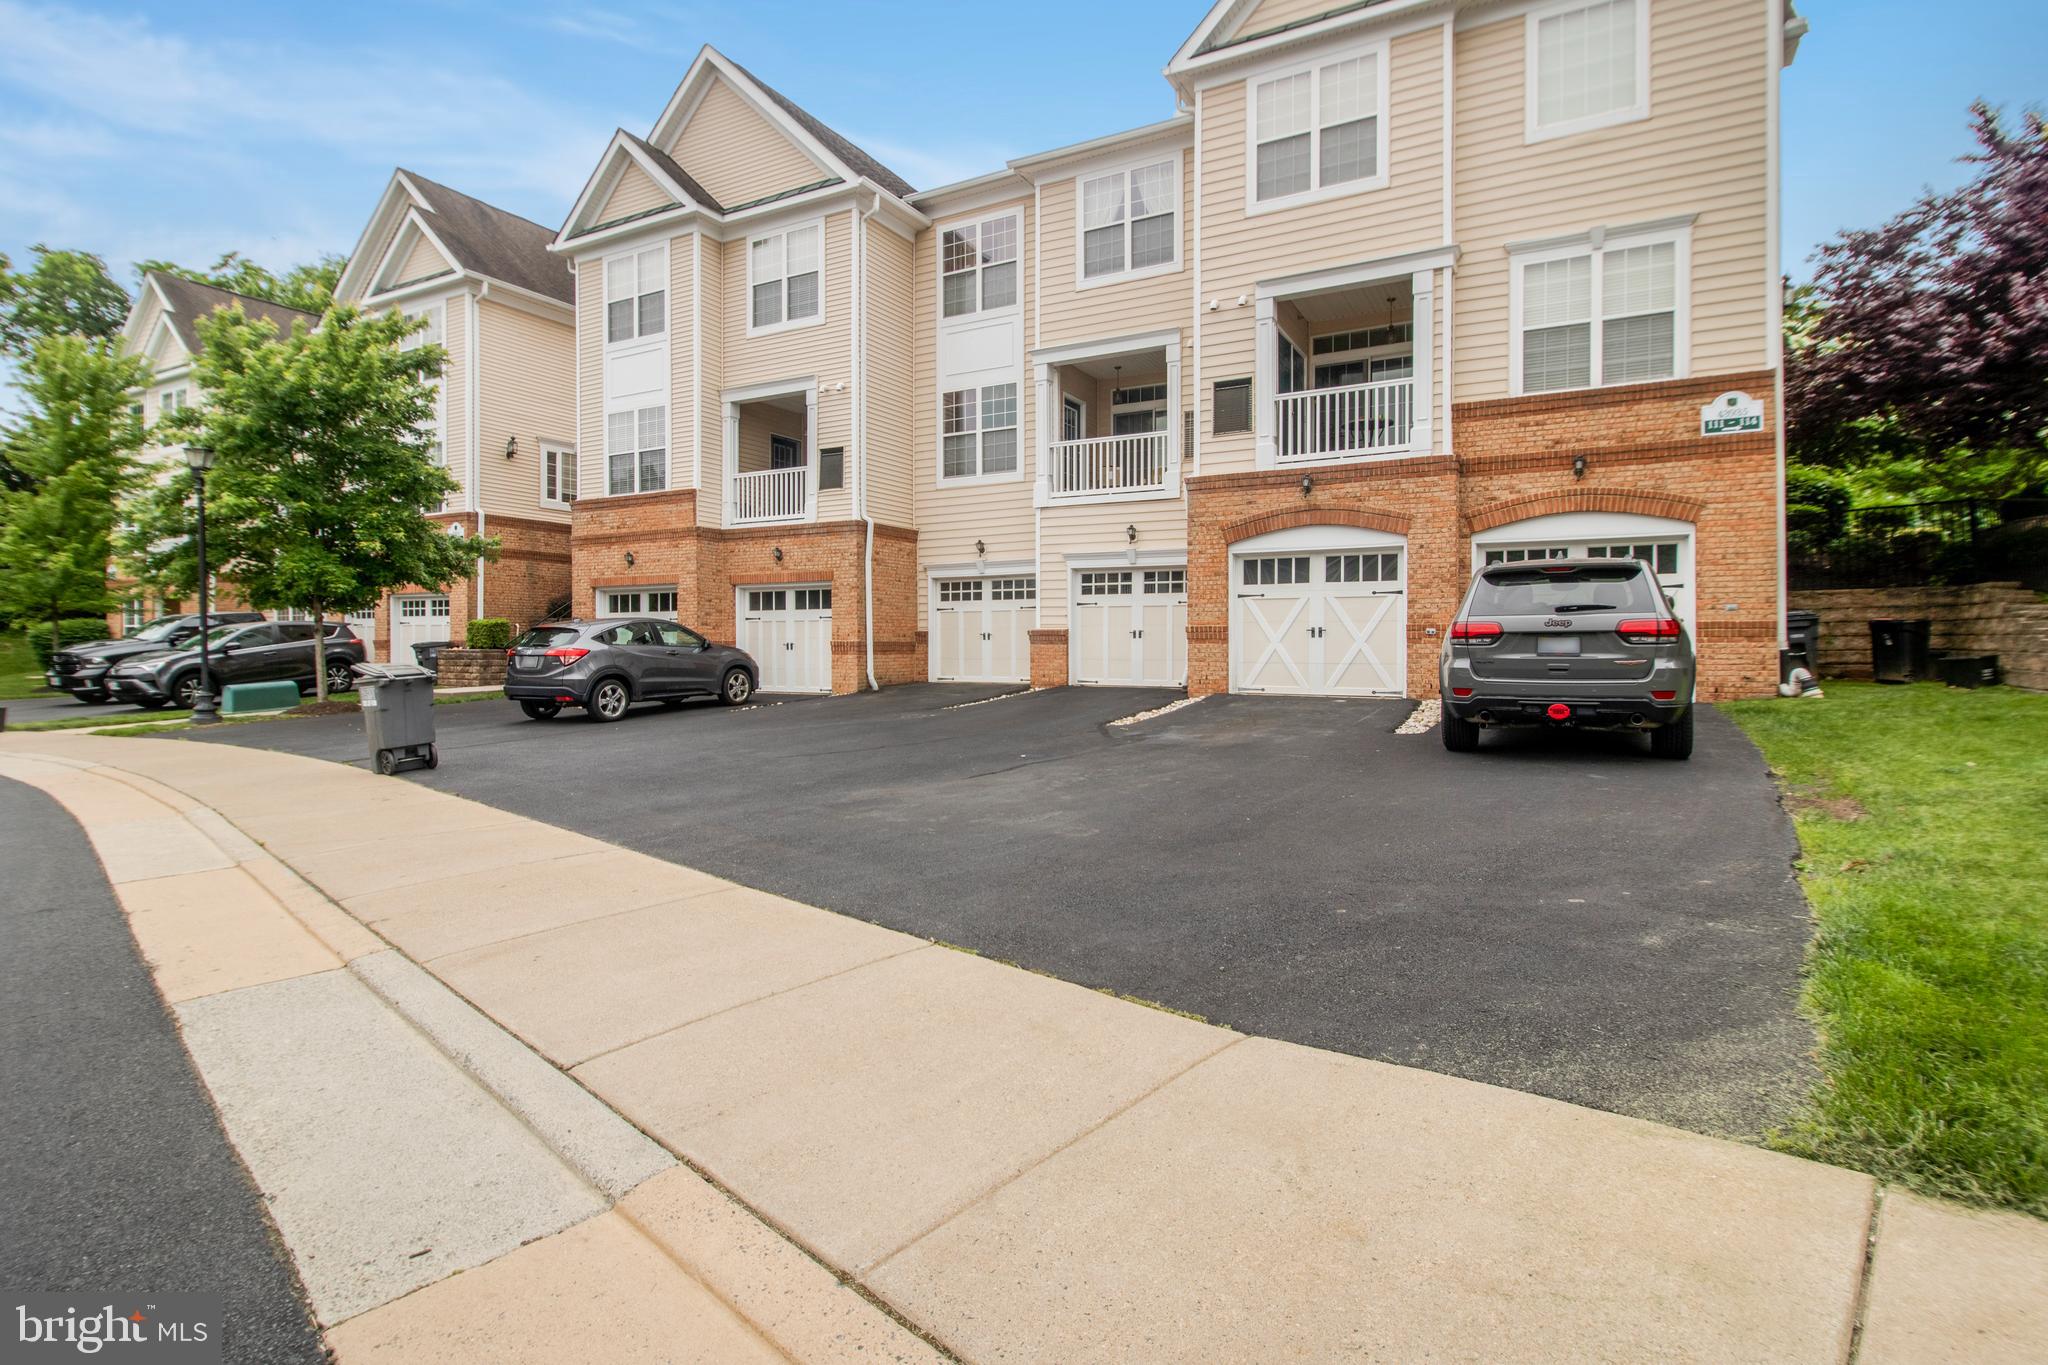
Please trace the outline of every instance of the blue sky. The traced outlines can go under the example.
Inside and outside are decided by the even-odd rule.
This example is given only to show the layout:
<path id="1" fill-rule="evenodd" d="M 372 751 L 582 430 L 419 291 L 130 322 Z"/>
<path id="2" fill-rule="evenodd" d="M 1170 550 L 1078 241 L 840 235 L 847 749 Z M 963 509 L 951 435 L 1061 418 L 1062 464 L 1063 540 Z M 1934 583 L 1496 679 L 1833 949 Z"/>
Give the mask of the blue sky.
<path id="1" fill-rule="evenodd" d="M 351 247 L 393 165 L 403 164 L 552 226 L 559 221 L 615 125 L 645 132 L 701 42 L 712 42 L 923 187 L 996 168 L 1004 159 L 1167 116 L 1172 103 L 1159 69 L 1202 12 L 1200 0 L 1042 1 L 1043 21 L 1019 26 L 1005 10 L 885 0 L 569 6 L 500 0 L 410 0 L 406 4 L 0 2 L 0 249 L 20 261 L 34 241 L 97 250 L 132 285 L 131 262 L 154 255 L 202 264 L 233 248 L 274 267 Z M 1909 203 L 1923 185 L 1954 183 L 1966 147 L 1965 106 L 1978 95 L 2016 107 L 2048 98 L 2048 6 L 2033 0 L 1801 0 L 1815 30 L 1786 81 L 1786 265 L 1797 276 L 1812 245 L 1846 225 L 1872 224 Z"/>

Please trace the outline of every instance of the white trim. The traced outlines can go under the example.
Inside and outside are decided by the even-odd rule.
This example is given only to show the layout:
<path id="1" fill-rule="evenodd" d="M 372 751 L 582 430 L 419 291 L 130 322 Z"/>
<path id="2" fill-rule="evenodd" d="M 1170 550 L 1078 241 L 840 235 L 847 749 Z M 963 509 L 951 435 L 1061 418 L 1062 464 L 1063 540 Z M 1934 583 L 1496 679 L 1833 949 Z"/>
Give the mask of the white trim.
<path id="1" fill-rule="evenodd" d="M 1405 253 L 1347 265 L 1260 280 L 1254 285 L 1259 298 L 1276 300 L 1333 291 L 1405 277 L 1420 272 L 1449 268 L 1460 260 L 1460 250 L 1455 244 Z"/>
<path id="2" fill-rule="evenodd" d="M 543 438 L 537 441 L 539 456 L 539 488 L 536 500 L 541 507 L 568 510 L 581 495 L 581 469 L 575 444 L 567 441 Z M 569 456 L 575 475 L 572 489 L 573 497 L 547 497 L 548 467 L 550 457 Z M 558 495 L 564 484 L 558 468 L 556 480 Z"/>
<path id="3" fill-rule="evenodd" d="M 1674 246 L 1674 373 L 1654 379 L 1618 381 L 1619 385 L 1687 379 L 1691 376 L 1692 272 L 1692 217 L 1662 220 L 1674 226 L 1650 226 L 1634 229 L 1595 229 L 1572 237 L 1555 239 L 1556 245 L 1511 249 L 1509 273 L 1509 375 L 1511 396 L 1525 396 L 1523 327 L 1525 307 L 1524 272 L 1528 266 L 1584 256 L 1590 258 L 1590 383 L 1584 387 L 1540 390 L 1542 394 L 1580 392 L 1618 386 L 1603 381 L 1603 261 L 1606 251 L 1669 243 Z"/>
<path id="4" fill-rule="evenodd" d="M 1193 220 L 1192 237 L 1194 261 L 1191 273 L 1192 291 L 1192 376 L 1188 409 L 1195 414 L 1191 427 L 1192 449 L 1188 454 L 1194 477 L 1201 474 L 1203 429 L 1200 419 L 1203 399 L 1202 384 L 1202 211 L 1203 190 L 1201 145 L 1202 127 L 1201 92 L 1197 90 L 1194 96 L 1195 141 L 1194 178 L 1191 216 Z"/>
<path id="5" fill-rule="evenodd" d="M 1793 13 L 1791 0 L 1765 0 L 1769 58 L 1767 65 L 1767 135 L 1765 316 L 1767 321 L 1768 353 L 1774 373 L 1774 445 L 1776 480 L 1777 620 L 1781 650 L 1789 646 L 1787 615 L 1789 586 L 1788 497 L 1786 486 L 1787 438 L 1783 414 L 1785 410 L 1785 383 L 1782 321 L 1784 305 L 1782 258 L 1782 122 L 1781 89 L 1782 73 L 1790 64 L 1807 25 Z M 1784 19 L 1781 24 L 1778 8 L 1782 2 Z"/>
<path id="6" fill-rule="evenodd" d="M 669 246 L 666 239 L 650 245 L 641 245 L 612 251 L 600 258 L 601 283 L 600 324 L 601 353 L 607 356 L 623 349 L 653 346 L 658 342 L 665 351 L 673 316 L 672 275 Z M 631 258 L 635 264 L 636 287 L 633 294 L 635 335 L 614 341 L 609 336 L 609 307 L 615 301 L 610 294 L 611 268 L 614 261 Z M 639 330 L 638 300 L 651 291 L 639 285 L 639 257 L 657 250 L 661 256 L 658 272 L 663 301 L 660 333 L 644 333 Z"/>
<path id="7" fill-rule="evenodd" d="M 1035 576 L 1036 570 L 1034 562 L 1029 559 L 958 561 L 931 564 L 923 566 L 928 580 L 942 578 Z"/>
<path id="8" fill-rule="evenodd" d="M 1369 31 L 1390 39 L 1437 23 L 1430 11 L 1456 8 L 1456 0 L 1385 0 L 1378 4 L 1356 6 L 1312 21 L 1279 29 L 1250 40 L 1230 42 L 1206 53 L 1200 49 L 1212 32 L 1238 22 L 1250 12 L 1254 0 L 1219 0 L 1163 70 L 1168 79 L 1181 93 L 1236 79 L 1235 75 L 1218 77 L 1213 69 L 1233 66 L 1245 59 L 1288 48 L 1299 47 L 1340 32 Z"/>
<path id="9" fill-rule="evenodd" d="M 1182 335 L 1178 329 L 1165 329 L 1156 331 L 1115 336 L 1032 350 L 1027 357 L 1029 361 L 1041 364 L 1057 365 L 1131 351 L 1154 349 L 1178 349 Z"/>
<path id="10" fill-rule="evenodd" d="M 1084 570 L 1092 572 L 1133 568 L 1167 568 L 1186 567 L 1188 560 L 1188 553 L 1185 547 L 1151 550 L 1126 549 L 1112 552 L 1093 552 L 1063 555 L 1063 559 L 1070 571 L 1076 572 Z"/>
<path id="11" fill-rule="evenodd" d="M 826 268 L 827 248 L 826 217 L 818 216 L 775 226 L 771 229 L 750 233 L 745 240 L 747 286 L 744 301 L 746 333 L 747 337 L 759 337 L 822 326 L 828 318 L 827 293 L 828 281 Z M 817 233 L 818 308 L 815 315 L 796 319 L 789 318 L 787 281 L 791 278 L 787 260 L 787 237 L 792 233 L 814 228 Z M 759 326 L 754 321 L 753 292 L 757 282 L 754 277 L 754 249 L 757 244 L 775 238 L 783 239 L 783 273 L 775 280 L 782 285 L 783 321 Z"/>
<path id="12" fill-rule="evenodd" d="M 1245 215 L 1251 217 L 1386 188 L 1390 182 L 1391 141 L 1390 41 L 1382 39 L 1318 53 L 1312 58 L 1299 56 L 1246 73 L 1243 77 L 1245 112 Z M 1320 150 L 1322 133 L 1320 109 L 1321 72 L 1330 65 L 1369 56 L 1374 57 L 1377 92 L 1375 127 L 1377 144 L 1374 175 L 1325 187 L 1321 182 Z M 1257 86 L 1305 74 L 1310 76 L 1309 164 L 1312 188 L 1295 194 L 1264 200 L 1257 198 L 1258 149 Z"/>
<path id="13" fill-rule="evenodd" d="M 752 384 L 720 391 L 720 400 L 724 416 L 723 477 L 720 501 L 722 526 L 766 526 L 814 523 L 818 516 L 818 403 L 819 383 L 814 375 Z M 735 492 L 739 457 L 740 407 L 745 403 L 799 393 L 805 398 L 805 434 L 803 440 L 805 479 L 805 506 L 802 516 L 767 520 L 754 519 L 741 524 L 736 521 Z"/>
<path id="14" fill-rule="evenodd" d="M 1510 256 L 1574 247 L 1598 247 L 1611 238 L 1653 235 L 1695 226 L 1699 215 L 1693 212 L 1622 224 L 1601 226 L 1570 233 L 1539 238 L 1511 240 L 1501 248 Z"/>
<path id="15" fill-rule="evenodd" d="M 1183 150 L 1177 145 L 1158 154 L 1141 156 L 1078 171 L 1072 180 L 1074 229 L 1074 289 L 1083 291 L 1180 272 L 1183 267 L 1183 239 L 1189 207 L 1184 195 Z M 1172 169 L 1173 254 L 1170 260 L 1138 268 L 1130 266 L 1134 219 L 1129 189 L 1133 173 L 1169 163 Z M 1120 175 L 1124 182 L 1124 216 L 1122 221 L 1125 267 L 1119 271 L 1091 277 L 1084 275 L 1086 232 L 1084 209 L 1084 190 L 1086 181 L 1104 179 Z"/>
<path id="16" fill-rule="evenodd" d="M 1576 551 L 1580 546 L 1645 541 L 1676 541 L 1681 543 L 1679 581 L 1665 586 L 1675 589 L 1674 596 L 1683 604 L 1678 614 L 1697 635 L 1699 620 L 1698 575 L 1698 528 L 1694 522 L 1639 514 L 1600 512 L 1571 512 L 1548 514 L 1501 525 L 1471 535 L 1470 568 L 1473 573 L 1484 567 L 1486 550 L 1561 544 Z"/>
<path id="17" fill-rule="evenodd" d="M 1631 105 L 1546 127 L 1538 122 L 1538 53 L 1540 24 L 1545 20 L 1614 0 L 1557 0 L 1529 11 L 1525 18 L 1525 144 L 1533 144 L 1575 136 L 1586 132 L 1649 119 L 1651 111 L 1650 82 L 1650 8 L 1648 0 L 1631 0 L 1636 10 L 1635 100 Z"/>
<path id="18" fill-rule="evenodd" d="M 1044 179 L 1057 179 L 1069 174 L 1093 173 L 1093 165 L 1067 169 L 1063 163 L 1099 156 L 1121 158 L 1137 145 L 1172 139 L 1178 144 L 1191 129 L 1192 116 L 1184 112 L 1157 122 L 1013 159 L 1006 163 L 1010 172 L 1027 176 L 1059 166 L 1061 174 Z M 934 190 L 914 197 L 920 199 L 941 192 Z"/>
<path id="19" fill-rule="evenodd" d="M 692 489 L 702 490 L 704 477 L 703 434 L 702 294 L 702 234 L 691 233 L 691 357 L 692 371 L 691 404 Z"/>
<path id="20" fill-rule="evenodd" d="M 1019 202 L 984 212 L 956 215 L 934 223 L 932 233 L 935 267 L 935 290 L 938 322 L 941 327 L 960 326 L 1013 315 L 1021 316 L 1025 294 L 1023 204 Z M 1010 261 L 1016 268 L 1016 296 L 1011 304 L 990 308 L 981 307 L 982 277 L 988 267 L 979 260 L 981 230 L 985 225 L 1007 219 L 1015 219 L 1015 254 Z M 945 285 L 948 274 L 963 274 L 968 272 L 948 272 L 945 267 L 945 234 L 971 228 L 976 232 L 976 264 L 971 268 L 975 276 L 976 306 L 973 310 L 953 315 L 945 314 Z M 1034 252 L 1037 248 L 1036 220 L 1034 216 Z"/>
<path id="21" fill-rule="evenodd" d="M 1030 385 L 1013 376 L 994 383 L 940 379 L 934 391 L 937 440 L 935 451 L 935 487 L 949 488 L 1020 481 L 1028 477 L 1028 465 L 1024 443 L 1025 405 L 1029 399 Z M 1015 422 L 1012 428 L 993 428 L 997 430 L 1012 429 L 1017 433 L 1015 470 L 948 476 L 945 471 L 945 397 L 947 393 L 973 391 L 976 401 L 976 469 L 983 469 L 984 455 L 982 437 L 989 429 L 981 425 L 982 390 L 1007 386 L 1014 390 Z M 958 386 L 953 388 L 943 387 L 950 383 Z"/>

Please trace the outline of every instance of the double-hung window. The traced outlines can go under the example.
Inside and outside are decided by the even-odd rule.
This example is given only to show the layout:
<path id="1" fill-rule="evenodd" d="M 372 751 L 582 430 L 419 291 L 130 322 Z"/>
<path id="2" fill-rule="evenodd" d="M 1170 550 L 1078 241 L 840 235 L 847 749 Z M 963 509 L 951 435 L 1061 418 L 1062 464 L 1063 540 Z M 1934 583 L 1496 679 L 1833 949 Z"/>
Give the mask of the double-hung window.
<path id="1" fill-rule="evenodd" d="M 1516 288 L 1518 393 L 1534 393 L 1654 381 L 1683 376 L 1686 365 L 1687 242 L 1681 235 L 1624 242 L 1610 240 L 1597 247 L 1547 252 L 1540 258 L 1516 263 Z"/>
<path id="2" fill-rule="evenodd" d="M 542 480 L 541 501 L 547 505 L 566 506 L 574 501 L 578 494 L 578 478 L 575 450 L 569 447 L 544 443 L 541 447 Z"/>
<path id="3" fill-rule="evenodd" d="M 752 239 L 749 244 L 750 333 L 814 323 L 822 320 L 822 225 L 812 224 Z"/>
<path id="4" fill-rule="evenodd" d="M 1158 162 L 1079 179 L 1081 283 L 1132 273 L 1157 271 L 1173 267 L 1179 258 L 1178 206 L 1179 159 L 1178 155 Z"/>
<path id="5" fill-rule="evenodd" d="M 1279 203 L 1329 192 L 1375 188 L 1386 183 L 1385 50 L 1376 49 L 1251 83 L 1250 129 L 1252 145 L 1250 163 L 1251 197 L 1255 205 Z"/>
<path id="6" fill-rule="evenodd" d="M 665 252 L 660 246 L 612 258 L 606 264 L 606 342 L 615 344 L 660 335 L 665 331 L 666 307 Z"/>
<path id="7" fill-rule="evenodd" d="M 1572 0 L 1532 12 L 1527 18 L 1526 139 L 1533 142 L 1646 118 L 1649 112 L 1649 17 L 1647 0 Z"/>
<path id="8" fill-rule="evenodd" d="M 444 344 L 445 305 L 437 303 L 405 310 L 407 317 L 424 323 L 423 327 L 407 336 L 401 344 L 401 349 L 409 351 L 431 345 L 439 346 Z M 432 380 L 434 391 L 434 412 L 424 431 L 430 441 L 429 454 L 431 462 L 437 466 L 446 467 L 446 457 L 443 432 L 445 418 L 442 381 L 438 371 Z"/>
<path id="9" fill-rule="evenodd" d="M 973 223 L 945 228 L 941 234 L 942 313 L 949 318 L 1008 308 L 1019 302 L 1018 268 L 1019 218 L 1011 213 Z"/>
<path id="10" fill-rule="evenodd" d="M 614 411 L 607 415 L 606 459 L 607 463 L 607 494 L 614 495 L 656 491 L 667 487 L 667 411 L 665 406 L 651 406 L 637 409 Z"/>
<path id="11" fill-rule="evenodd" d="M 957 479 L 1014 473 L 1019 470 L 1017 384 L 1009 383 L 948 391 L 942 394 L 942 478 Z"/>

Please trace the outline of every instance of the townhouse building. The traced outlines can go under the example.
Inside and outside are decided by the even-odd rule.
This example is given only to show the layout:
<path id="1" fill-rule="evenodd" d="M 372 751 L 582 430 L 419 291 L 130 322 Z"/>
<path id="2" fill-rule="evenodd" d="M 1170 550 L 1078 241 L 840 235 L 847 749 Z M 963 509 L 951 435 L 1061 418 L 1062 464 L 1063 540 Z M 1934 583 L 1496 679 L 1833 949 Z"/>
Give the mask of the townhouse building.
<path id="1" fill-rule="evenodd" d="M 286 335 L 296 322 L 315 327 L 318 315 L 160 271 L 148 271 L 125 322 L 119 345 L 124 354 L 145 358 L 150 370 L 149 381 L 132 395 L 132 411 L 144 422 L 146 432 L 176 411 L 202 402 L 204 397 L 192 365 L 204 347 L 196 327 L 199 320 L 219 308 L 237 306 L 253 319 L 267 319 Z M 123 605 L 108 617 L 109 634 L 117 636 L 161 615 L 176 613 L 182 604 L 160 600 L 126 579 L 116 578 L 112 583 Z M 184 466 L 183 449 L 147 442 L 138 454 L 145 467 L 166 474 Z M 214 605 L 224 610 L 241 608 L 230 585 L 218 590 Z"/>
<path id="2" fill-rule="evenodd" d="M 523 625 L 545 618 L 567 601 L 570 513 L 578 488 L 572 277 L 550 248 L 554 231 L 401 168 L 388 182 L 337 283 L 336 300 L 370 311 L 399 310 L 424 322 L 411 344 L 438 343 L 446 352 L 432 434 L 434 456 L 458 486 L 431 519 L 454 530 L 498 538 L 501 554 L 451 585 L 406 585 L 388 594 L 371 610 L 347 618 L 377 659 L 411 663 L 413 644 L 464 640 L 469 619 L 503 617 Z"/>
<path id="3" fill-rule="evenodd" d="M 578 613 L 667 613 L 756 654 L 768 689 L 835 691 L 923 678 L 1343 696 L 1430 695 L 1441 634 L 1473 570 L 1489 561 L 1588 555 L 1649 560 L 1699 643 L 1704 697 L 1756 694 L 1774 685 L 1783 611 L 1778 242 L 1778 82 L 1805 28 L 1786 0 L 1227 0 L 1211 8 L 1166 65 L 1171 116 L 921 192 L 722 54 L 703 51 L 645 138 L 617 131 L 550 248 L 574 267 L 578 497 L 570 514 L 571 598 Z"/>

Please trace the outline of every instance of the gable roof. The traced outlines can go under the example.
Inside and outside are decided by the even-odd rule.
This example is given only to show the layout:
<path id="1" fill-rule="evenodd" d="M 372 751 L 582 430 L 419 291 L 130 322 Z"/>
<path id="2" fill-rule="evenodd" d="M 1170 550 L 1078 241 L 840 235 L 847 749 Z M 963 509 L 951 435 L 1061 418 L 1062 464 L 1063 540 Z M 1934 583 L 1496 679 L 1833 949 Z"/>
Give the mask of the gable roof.
<path id="1" fill-rule="evenodd" d="M 869 154 L 731 59 L 725 61 L 816 139 L 858 176 L 872 180 L 900 198 L 908 199 L 916 191 L 909 183 Z"/>
<path id="2" fill-rule="evenodd" d="M 646 140 L 624 129 L 619 129 L 617 135 L 627 140 L 668 175 L 698 204 L 715 212 L 723 212 L 725 208 L 671 157 Z"/>
<path id="3" fill-rule="evenodd" d="M 199 318 L 217 309 L 236 304 L 252 319 L 267 319 L 276 325 L 281 335 L 289 334 L 295 321 L 304 321 L 310 327 L 320 322 L 318 314 L 292 308 L 162 271 L 149 271 L 144 283 L 157 290 L 164 303 L 165 315 L 181 343 L 189 353 L 196 355 L 203 349 L 196 325 Z"/>
<path id="4" fill-rule="evenodd" d="M 425 202 L 417 206 L 423 220 L 431 226 L 435 239 L 454 256 L 457 268 L 567 303 L 573 303 L 573 280 L 557 258 L 546 250 L 555 237 L 555 231 L 402 168 L 400 173 L 419 190 Z"/>

